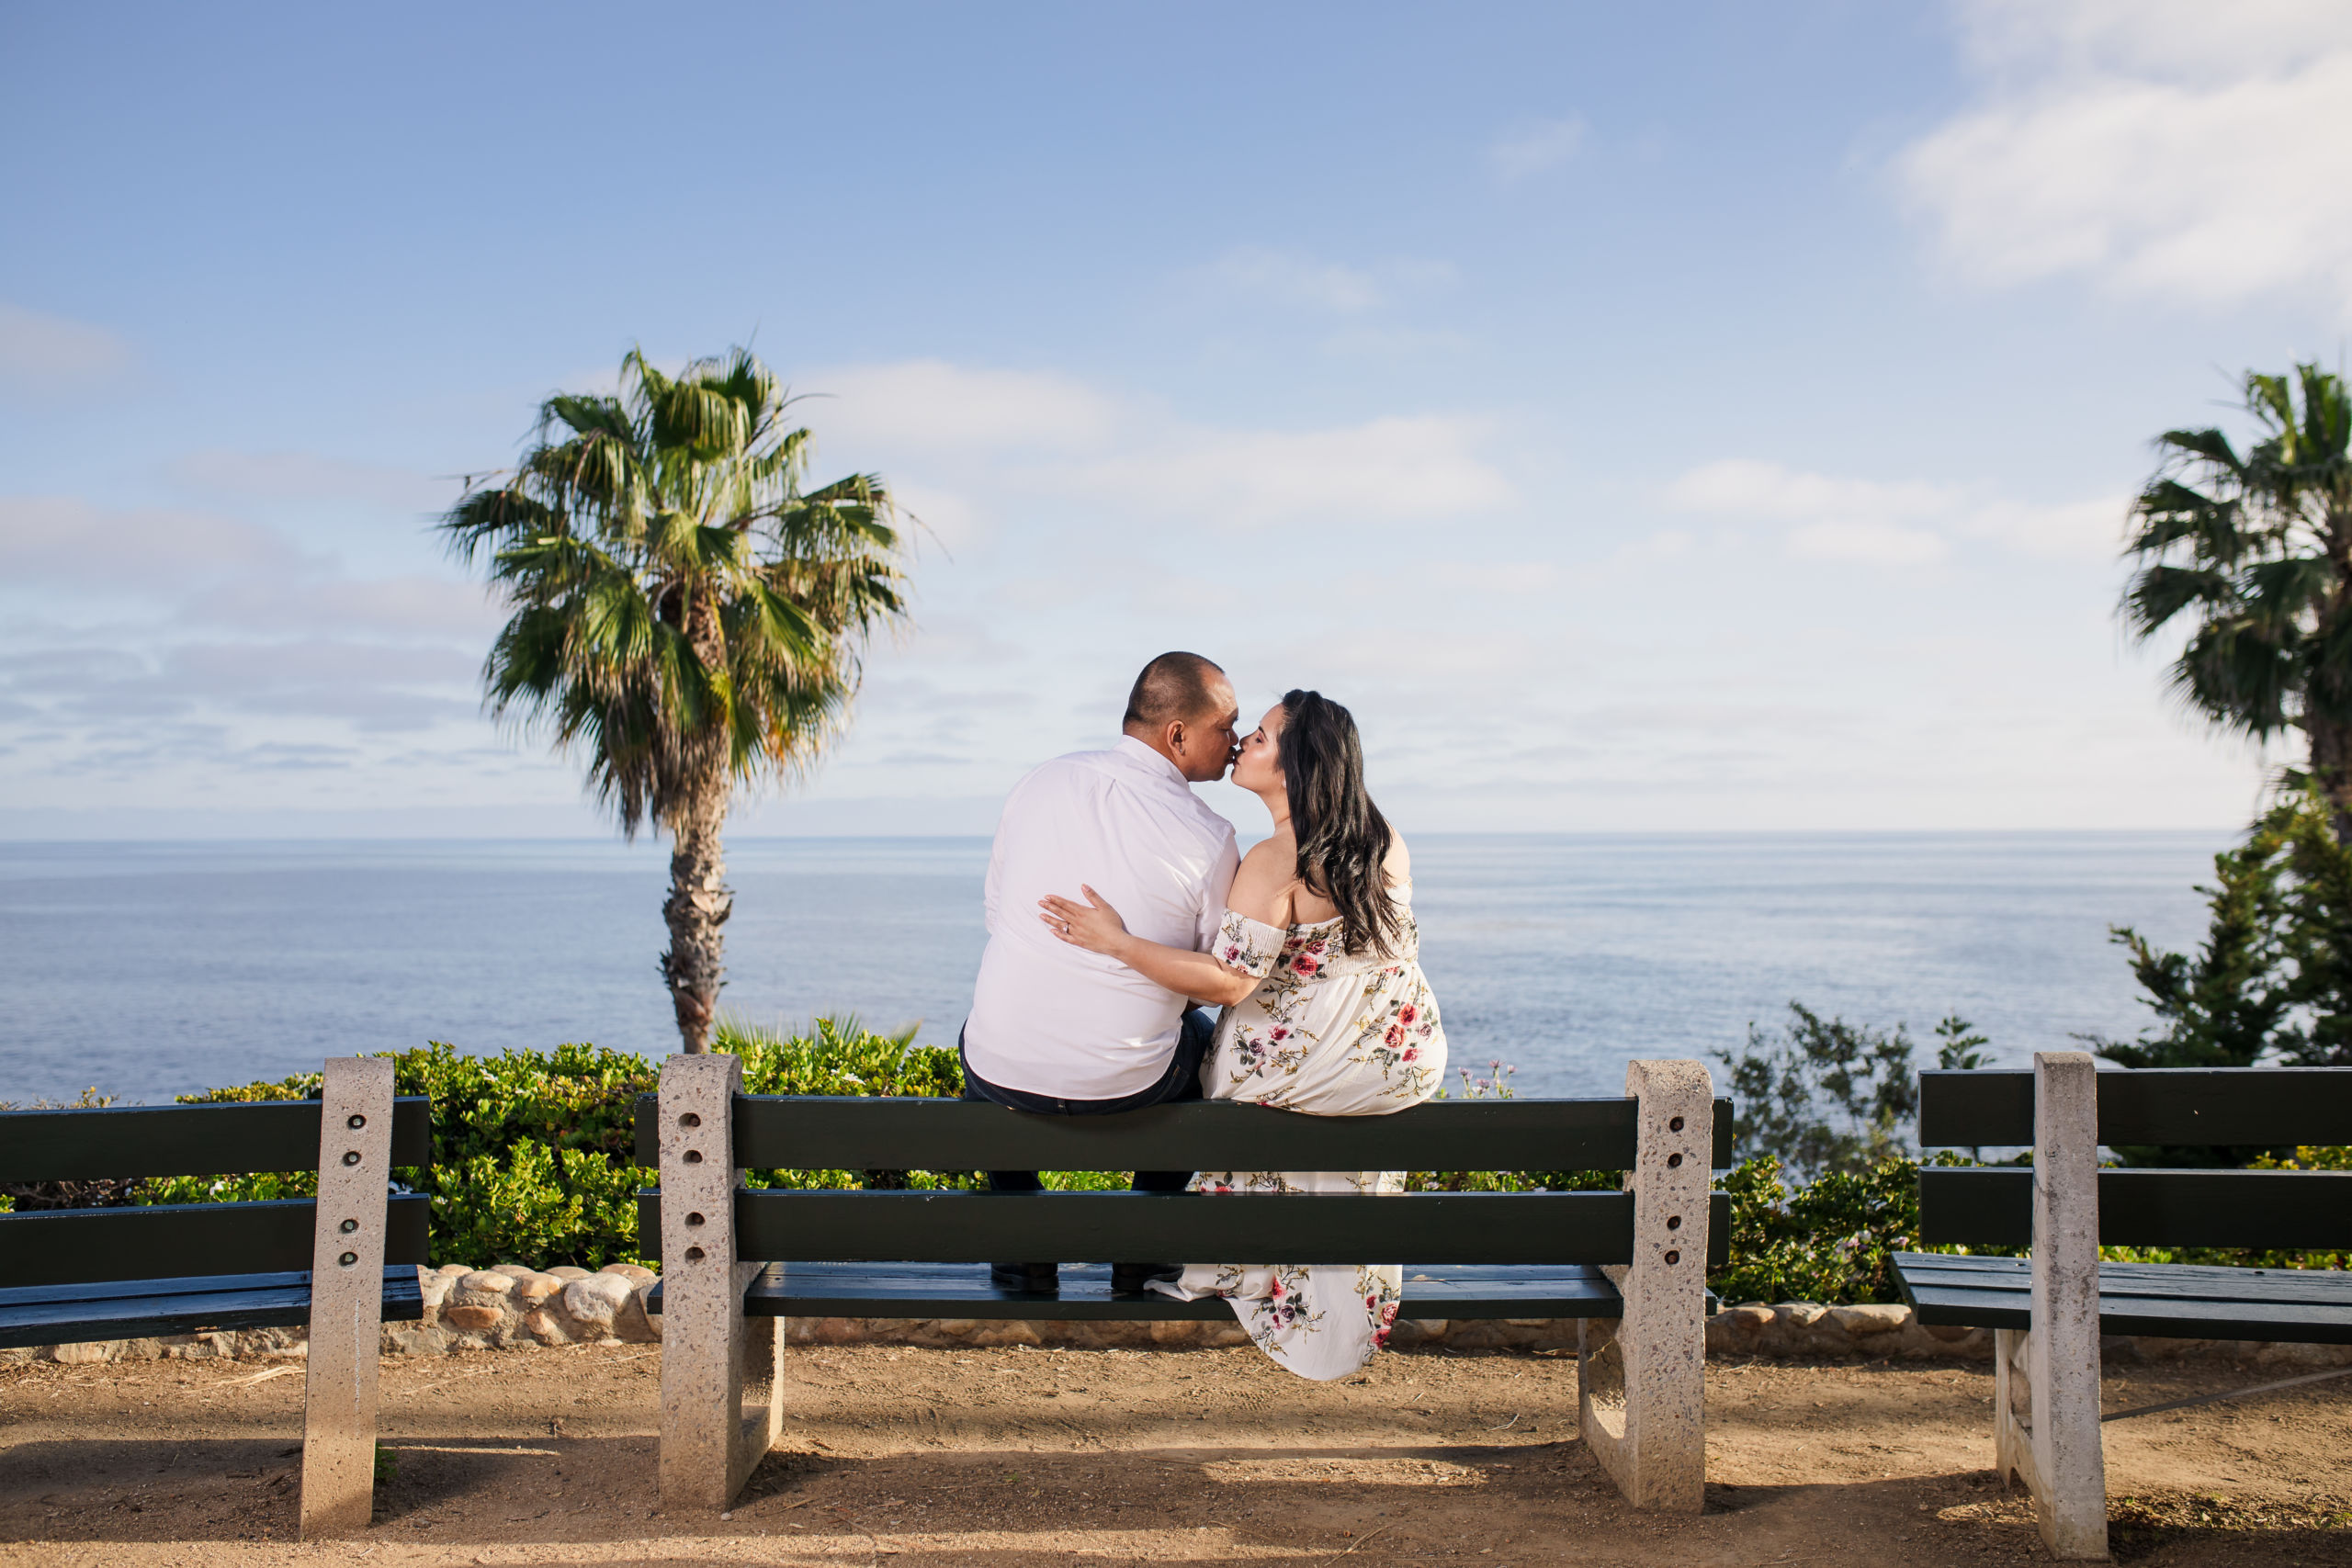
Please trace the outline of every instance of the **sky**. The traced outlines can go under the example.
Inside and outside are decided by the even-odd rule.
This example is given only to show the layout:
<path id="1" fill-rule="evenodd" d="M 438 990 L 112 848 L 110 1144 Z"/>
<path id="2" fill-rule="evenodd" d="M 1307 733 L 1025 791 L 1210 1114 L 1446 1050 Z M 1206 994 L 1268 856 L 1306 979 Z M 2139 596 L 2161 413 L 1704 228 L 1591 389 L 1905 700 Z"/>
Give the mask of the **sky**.
<path id="1" fill-rule="evenodd" d="M 748 342 L 807 400 L 818 478 L 879 472 L 913 518 L 915 629 L 872 652 L 854 728 L 808 780 L 738 807 L 741 833 L 985 832 L 1009 784 L 1042 758 L 1108 741 L 1135 669 L 1171 647 L 1216 658 L 1254 716 L 1291 685 L 1317 687 L 1357 714 L 1375 794 L 1408 832 L 2224 828 L 2246 819 L 2274 755 L 2211 735 L 2165 696 L 2163 654 L 2118 632 L 2120 530 L 2165 428 L 2223 422 L 2243 370 L 2342 359 L 2352 327 L 2352 7 L 2296 0 L 1973 0 L 1909 6 L 1830 0 L 1763 6 L 811 5 L 0 7 L 0 838 L 603 833 L 574 764 L 483 715 L 478 671 L 502 613 L 432 532 L 462 480 L 512 462 L 548 394 L 609 388 L 632 346 L 669 366 Z M 1257 806 L 1222 785 L 1216 802 L 1247 826 Z"/>

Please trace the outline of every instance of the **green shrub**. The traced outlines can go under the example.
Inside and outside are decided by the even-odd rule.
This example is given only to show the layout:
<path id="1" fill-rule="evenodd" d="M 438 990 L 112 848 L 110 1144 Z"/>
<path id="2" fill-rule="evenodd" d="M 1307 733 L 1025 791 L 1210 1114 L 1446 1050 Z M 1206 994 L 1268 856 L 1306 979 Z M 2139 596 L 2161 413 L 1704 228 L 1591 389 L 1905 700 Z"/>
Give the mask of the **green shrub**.
<path id="1" fill-rule="evenodd" d="M 657 1089 L 659 1066 L 639 1055 L 581 1043 L 476 1058 L 435 1043 L 393 1055 L 397 1093 L 430 1096 L 435 1107 L 434 1167 L 394 1174 L 432 1198 L 430 1255 L 435 1262 L 520 1262 L 540 1267 L 638 1262 L 635 1193 L 650 1178 L 633 1165 L 636 1097 Z M 790 1035 L 722 1024 L 718 1041 L 741 1057 L 749 1092 L 777 1094 L 953 1094 L 961 1089 L 954 1052 L 912 1044 L 911 1032 L 878 1036 L 850 1021 L 818 1020 L 807 1034 Z M 152 1180 L 141 1184 L 135 1200 L 149 1204 L 307 1197 L 316 1190 L 314 1172 Z M 320 1089 L 319 1073 L 179 1097 L 187 1104 L 308 1099 Z M 753 1182 L 763 1186 L 847 1187 L 864 1184 L 863 1172 L 755 1172 Z M 955 1185 L 955 1179 L 913 1171 L 905 1185 Z"/>
<path id="2" fill-rule="evenodd" d="M 1913 1249 L 1917 1227 L 1917 1161 L 1901 1157 L 1886 1157 L 1860 1171 L 1831 1171 L 1791 1193 L 1782 1181 L 1781 1162 L 1768 1156 L 1747 1159 L 1722 1183 L 1731 1198 L 1730 1263 L 1715 1271 L 1710 1282 L 1723 1301 L 1805 1301 L 1833 1305 L 1898 1300 L 1888 1259 L 1892 1252 Z"/>

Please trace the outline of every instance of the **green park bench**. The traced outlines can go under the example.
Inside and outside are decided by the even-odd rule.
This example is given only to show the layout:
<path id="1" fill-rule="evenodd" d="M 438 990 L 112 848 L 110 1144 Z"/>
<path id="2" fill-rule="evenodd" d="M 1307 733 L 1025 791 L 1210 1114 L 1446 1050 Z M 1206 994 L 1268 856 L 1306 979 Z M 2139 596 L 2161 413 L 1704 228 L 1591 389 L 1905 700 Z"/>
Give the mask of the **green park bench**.
<path id="1" fill-rule="evenodd" d="M 2352 1172 L 2098 1168 L 2098 1145 L 2260 1146 L 2352 1144 L 2352 1068 L 2099 1070 L 2086 1053 L 2037 1054 L 2033 1071 L 1933 1071 L 1921 1074 L 1920 1137 L 1924 1147 L 2032 1145 L 2033 1167 L 1927 1167 L 1919 1174 L 1921 1244 L 2030 1248 L 2031 1258 L 1904 1253 L 1893 1258 L 1899 1287 L 1923 1324 L 1992 1327 L 1996 1332 L 1996 1467 L 2030 1489 L 2042 1538 L 2060 1559 L 2105 1558 L 2107 1517 L 2099 1383 L 2101 1336 L 2352 1344 L 2352 1278 L 2342 1271 L 2102 1263 L 2099 1246 L 2291 1249 L 2352 1247 Z"/>
<path id="2" fill-rule="evenodd" d="M 1234 1320 L 1224 1301 L 1180 1302 L 1155 1292 L 1113 1295 L 1104 1264 L 1169 1260 L 1340 1263 L 1407 1259 L 1403 1317 L 1619 1319 L 1615 1334 L 1581 1336 L 1579 1422 L 1585 1438 L 1630 1499 L 1645 1506 L 1696 1512 L 1702 1504 L 1704 1269 L 1726 1258 L 1728 1199 L 1712 1191 L 1713 1170 L 1730 1164 L 1731 1111 L 1697 1062 L 1634 1062 L 1624 1099 L 1440 1100 L 1384 1117 L 1317 1118 L 1227 1101 L 1168 1105 L 1111 1116 L 1047 1117 L 951 1099 L 748 1097 L 734 1056 L 681 1054 L 664 1063 L 659 1093 L 637 1101 L 638 1160 L 658 1169 L 660 1189 L 639 1196 L 639 1250 L 663 1266 L 647 1306 L 663 1321 L 660 1490 L 665 1508 L 725 1510 L 782 1429 L 784 1317 Z M 1204 1196 L 1115 1192 L 751 1190 L 745 1169 L 1261 1169 L 1276 1149 L 1286 1168 L 1464 1170 L 1624 1169 L 1625 1191 Z M 1058 1295 L 1019 1294 L 993 1285 L 987 1263 L 1008 1258 L 1065 1261 Z M 772 1386 L 766 1413 L 744 1417 L 746 1376 Z"/>
<path id="3" fill-rule="evenodd" d="M 364 1529 L 372 1513 L 379 1325 L 424 1315 L 418 1265 L 427 1260 L 428 1197 L 390 1193 L 393 1168 L 431 1165 L 431 1105 L 424 1098 L 395 1098 L 389 1058 L 338 1058 L 326 1061 L 322 1100 L 226 1104 L 0 1111 L 0 1181 L 21 1182 L 317 1170 L 319 1199 L 31 1211 L 0 1214 L 0 1347 L 92 1342 L 300 1324 L 309 1325 L 300 1517 L 305 1539 Z"/>

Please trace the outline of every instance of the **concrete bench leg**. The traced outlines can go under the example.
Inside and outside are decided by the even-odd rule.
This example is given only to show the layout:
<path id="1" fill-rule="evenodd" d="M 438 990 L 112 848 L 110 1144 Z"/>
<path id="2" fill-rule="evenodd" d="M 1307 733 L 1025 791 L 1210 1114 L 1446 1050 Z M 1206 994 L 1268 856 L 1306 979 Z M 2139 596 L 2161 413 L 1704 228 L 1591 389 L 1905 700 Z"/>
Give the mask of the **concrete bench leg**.
<path id="1" fill-rule="evenodd" d="M 315 1214 L 300 1496 L 300 1536 L 311 1540 L 365 1530 L 372 1513 L 379 1360 L 394 1087 L 393 1062 L 378 1058 L 332 1058 L 324 1064 L 318 1190 Z"/>
<path id="2" fill-rule="evenodd" d="M 734 1196 L 741 1182 L 731 1152 L 731 1104 L 741 1085 L 741 1063 L 731 1055 L 679 1055 L 666 1058 L 660 1085 L 659 1171 L 662 1194 L 662 1331 L 659 1491 L 665 1510 L 712 1512 L 725 1511 L 775 1439 L 781 1423 L 783 1339 L 775 1318 L 745 1319 L 742 1295 L 761 1265 L 736 1262 Z M 772 1386 L 768 1410 L 747 1420 L 743 1409 L 747 1366 L 756 1378 L 763 1365 Z"/>
<path id="3" fill-rule="evenodd" d="M 2003 1474 L 2017 1473 L 2032 1493 L 2040 1532 L 2052 1555 L 2061 1560 L 2104 1560 L 2108 1554 L 2104 1462 L 2101 1444 L 2098 1180 L 2098 1089 L 2095 1060 L 2086 1052 L 2036 1054 L 2035 1154 L 2032 1217 L 2031 1330 L 1996 1332 L 1996 1451 Z"/>
<path id="4" fill-rule="evenodd" d="M 1626 1092 L 1639 1100 L 1636 1168 L 1626 1176 L 1634 1198 L 1634 1261 L 1605 1270 L 1623 1295 L 1624 1314 L 1606 1344 L 1597 1330 L 1579 1336 L 1579 1426 L 1583 1438 L 1631 1503 L 1642 1508 L 1696 1513 L 1703 1507 L 1703 1408 L 1704 1311 L 1713 1111 L 1711 1079 L 1703 1065 L 1688 1061 L 1634 1061 L 1627 1067 Z"/>

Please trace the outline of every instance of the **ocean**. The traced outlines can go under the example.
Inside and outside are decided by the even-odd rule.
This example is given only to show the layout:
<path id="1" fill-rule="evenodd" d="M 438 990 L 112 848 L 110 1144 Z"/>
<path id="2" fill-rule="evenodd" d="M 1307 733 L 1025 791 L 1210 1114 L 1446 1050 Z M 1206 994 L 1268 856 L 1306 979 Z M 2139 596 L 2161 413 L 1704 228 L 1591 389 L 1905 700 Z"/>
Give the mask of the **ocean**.
<path id="1" fill-rule="evenodd" d="M 2175 948 L 2202 936 L 2204 908 L 2196 892 L 2226 833 L 1419 836 L 1413 849 L 1424 962 L 1458 1065 L 1510 1064 L 1521 1093 L 1616 1093 L 1629 1056 L 1704 1056 L 1740 1045 L 1750 1021 L 1773 1026 L 1792 1000 L 1872 1025 L 1907 1024 L 1932 1066 L 1929 1029 L 1955 1010 L 1992 1038 L 1994 1060 L 2017 1065 L 2080 1033 L 2135 1034 L 2147 1018 L 2109 926 L 2130 923 Z M 402 1048 L 438 1039 L 480 1055 L 582 1040 L 658 1056 L 676 1043 L 658 972 L 667 855 L 660 846 L 604 841 L 0 843 L 0 1101 L 68 1098 L 90 1086 L 133 1102 L 315 1068 L 323 1056 Z M 795 1025 L 819 1013 L 852 1013 L 878 1028 L 921 1021 L 922 1040 L 952 1045 L 984 939 L 979 895 L 989 846 L 984 839 L 744 839 L 729 845 L 729 1011 L 752 1022 Z"/>

